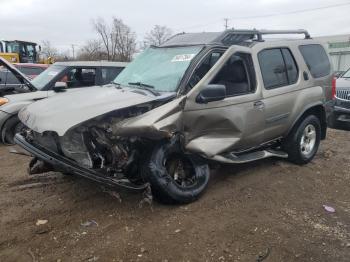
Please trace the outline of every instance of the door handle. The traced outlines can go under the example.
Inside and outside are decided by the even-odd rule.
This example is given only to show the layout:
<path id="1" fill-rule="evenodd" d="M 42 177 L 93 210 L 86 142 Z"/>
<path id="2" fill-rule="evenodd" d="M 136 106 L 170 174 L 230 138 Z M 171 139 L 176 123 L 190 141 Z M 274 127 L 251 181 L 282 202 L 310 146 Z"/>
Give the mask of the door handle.
<path id="1" fill-rule="evenodd" d="M 265 107 L 265 105 L 263 101 L 255 101 L 254 103 L 254 107 L 260 110 L 263 110 Z"/>

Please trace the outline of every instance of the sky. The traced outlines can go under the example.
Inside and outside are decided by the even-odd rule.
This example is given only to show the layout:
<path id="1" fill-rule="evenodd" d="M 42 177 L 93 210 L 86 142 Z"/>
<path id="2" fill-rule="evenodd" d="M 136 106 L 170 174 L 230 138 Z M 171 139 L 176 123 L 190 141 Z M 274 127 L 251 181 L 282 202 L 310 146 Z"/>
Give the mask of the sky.
<path id="1" fill-rule="evenodd" d="M 101 17 L 108 21 L 114 16 L 123 20 L 137 34 L 137 38 L 140 42 L 147 32 L 151 30 L 154 25 L 164 25 L 172 29 L 174 33 L 185 32 L 220 31 L 224 29 L 224 18 L 228 18 L 228 27 L 248 29 L 252 28 L 263 29 L 307 29 L 314 36 L 318 36 L 342 34 L 350 34 L 350 0 L 249 0 L 242 1 L 228 0 L 103 0 L 96 1 L 80 0 L 0 0 L 0 39 L 14 39 L 32 41 L 39 43 L 43 40 L 49 40 L 51 44 L 61 50 L 69 49 L 72 43 L 78 48 L 84 44 L 87 40 L 96 38 L 96 34 L 93 29 L 92 20 Z M 336 5 L 340 6 L 330 7 Z"/>

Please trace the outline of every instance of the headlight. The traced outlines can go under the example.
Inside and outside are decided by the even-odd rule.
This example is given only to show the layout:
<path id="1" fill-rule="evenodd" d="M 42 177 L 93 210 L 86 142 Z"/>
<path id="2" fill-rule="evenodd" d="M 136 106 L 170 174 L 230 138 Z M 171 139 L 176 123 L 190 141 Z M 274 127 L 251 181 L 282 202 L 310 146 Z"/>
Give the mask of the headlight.
<path id="1" fill-rule="evenodd" d="M 9 102 L 10 101 L 6 98 L 4 98 L 0 97 L 0 106 L 1 106 Z"/>

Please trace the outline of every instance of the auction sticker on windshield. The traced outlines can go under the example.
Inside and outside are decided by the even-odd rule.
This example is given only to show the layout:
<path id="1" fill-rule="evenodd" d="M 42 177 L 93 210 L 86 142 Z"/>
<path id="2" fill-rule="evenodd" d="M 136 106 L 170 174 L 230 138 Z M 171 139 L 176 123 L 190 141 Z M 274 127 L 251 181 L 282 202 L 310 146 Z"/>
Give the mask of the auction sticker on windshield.
<path id="1" fill-rule="evenodd" d="M 56 71 L 51 71 L 47 73 L 49 74 L 47 75 L 51 76 L 55 76 L 60 72 Z"/>
<path id="2" fill-rule="evenodd" d="M 182 55 L 178 55 L 174 56 L 174 58 L 170 61 L 173 62 L 181 62 L 188 61 L 192 60 L 195 56 L 195 54 L 180 54 Z"/>

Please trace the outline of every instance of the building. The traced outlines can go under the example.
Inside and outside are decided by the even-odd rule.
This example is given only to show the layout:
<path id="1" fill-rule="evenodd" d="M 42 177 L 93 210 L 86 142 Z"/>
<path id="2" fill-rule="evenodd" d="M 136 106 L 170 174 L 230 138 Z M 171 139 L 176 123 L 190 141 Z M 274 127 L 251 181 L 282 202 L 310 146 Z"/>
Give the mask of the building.
<path id="1" fill-rule="evenodd" d="M 350 68 L 350 34 L 346 34 L 342 35 L 327 36 L 319 37 L 315 37 L 315 39 L 319 40 L 324 43 L 331 58 L 333 64 L 334 70 L 334 71 L 338 72 L 339 71 L 345 71 Z"/>

